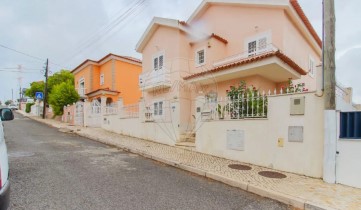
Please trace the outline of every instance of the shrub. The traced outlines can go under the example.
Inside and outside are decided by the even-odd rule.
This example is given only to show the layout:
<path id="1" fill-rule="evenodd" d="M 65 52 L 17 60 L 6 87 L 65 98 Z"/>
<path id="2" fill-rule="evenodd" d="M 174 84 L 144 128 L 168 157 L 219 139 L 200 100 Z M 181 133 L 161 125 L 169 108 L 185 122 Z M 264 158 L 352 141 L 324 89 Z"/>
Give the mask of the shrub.
<path id="1" fill-rule="evenodd" d="M 35 104 L 36 103 L 27 103 L 26 106 L 25 112 L 28 113 L 32 112 L 31 111 L 31 106 Z"/>

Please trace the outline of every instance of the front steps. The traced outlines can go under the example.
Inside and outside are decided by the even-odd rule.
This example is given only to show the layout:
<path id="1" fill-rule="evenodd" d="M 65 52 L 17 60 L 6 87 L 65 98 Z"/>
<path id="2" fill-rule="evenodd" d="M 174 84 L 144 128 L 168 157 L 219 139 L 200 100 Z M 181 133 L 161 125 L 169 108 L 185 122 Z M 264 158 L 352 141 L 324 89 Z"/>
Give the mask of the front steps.
<path id="1" fill-rule="evenodd" d="M 176 143 L 175 146 L 181 148 L 193 151 L 195 151 L 195 133 L 188 132 L 184 134 L 181 134 L 180 138 L 180 142 Z"/>

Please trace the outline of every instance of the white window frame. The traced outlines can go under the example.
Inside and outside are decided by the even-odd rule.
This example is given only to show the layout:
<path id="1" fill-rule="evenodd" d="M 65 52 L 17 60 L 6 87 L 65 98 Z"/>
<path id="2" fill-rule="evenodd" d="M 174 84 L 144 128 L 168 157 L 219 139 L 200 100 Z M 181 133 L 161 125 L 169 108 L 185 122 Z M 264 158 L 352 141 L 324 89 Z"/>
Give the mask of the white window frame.
<path id="1" fill-rule="evenodd" d="M 85 88 L 85 81 L 84 77 L 81 77 L 78 81 L 78 87 L 81 88 L 81 85 L 83 82 L 83 87 L 82 88 Z"/>
<path id="2" fill-rule="evenodd" d="M 207 48 L 203 47 L 198 49 L 195 51 L 195 63 L 196 67 L 199 67 L 205 65 L 206 61 L 206 49 Z M 202 49 L 204 53 L 203 57 L 203 61 L 201 64 L 200 61 L 199 52 L 202 51 Z"/>
<path id="3" fill-rule="evenodd" d="M 101 74 L 100 75 L 100 85 L 104 85 L 104 73 L 103 73 Z"/>
<path id="4" fill-rule="evenodd" d="M 260 33 L 254 36 L 247 38 L 244 43 L 245 49 L 244 47 L 246 54 L 247 52 L 247 57 L 253 56 L 267 51 L 271 48 L 270 47 L 269 45 L 271 44 L 272 36 L 271 31 L 265 31 L 267 32 Z M 249 44 L 253 42 L 256 42 L 256 50 L 251 52 L 249 50 Z M 261 41 L 262 39 L 266 39 L 266 44 L 265 48 L 259 49 L 260 47 Z"/>
<path id="5" fill-rule="evenodd" d="M 157 99 L 159 100 L 154 100 L 152 104 L 153 108 L 153 113 L 152 113 L 154 118 L 163 118 L 164 116 L 165 111 L 164 113 L 165 108 L 164 110 L 165 105 L 165 101 L 163 100 Z"/>
<path id="6" fill-rule="evenodd" d="M 86 94 L 85 93 L 85 81 L 84 77 L 81 77 L 78 81 L 78 93 L 82 95 Z M 83 86 L 80 85 L 83 84 Z"/>
<path id="7" fill-rule="evenodd" d="M 308 74 L 312 77 L 316 76 L 315 75 L 315 60 L 310 54 L 308 61 Z"/>
<path id="8" fill-rule="evenodd" d="M 164 66 L 165 60 L 165 54 L 162 50 L 162 52 L 159 52 L 154 55 L 153 54 L 152 61 L 152 67 L 153 71 L 163 70 L 161 69 L 163 69 L 165 65 Z M 164 64 L 160 67 L 159 68 L 159 63 L 160 57 L 163 57 L 163 63 L 161 64 Z M 157 60 L 157 67 L 154 66 L 156 65 L 154 65 L 156 58 Z"/>

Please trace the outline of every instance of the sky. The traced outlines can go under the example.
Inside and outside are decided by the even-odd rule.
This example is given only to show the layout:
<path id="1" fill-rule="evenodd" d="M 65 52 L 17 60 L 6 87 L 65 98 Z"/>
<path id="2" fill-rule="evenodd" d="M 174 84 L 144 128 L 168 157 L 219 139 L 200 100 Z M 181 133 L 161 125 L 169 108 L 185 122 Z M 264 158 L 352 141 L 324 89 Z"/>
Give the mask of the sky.
<path id="1" fill-rule="evenodd" d="M 0 101 L 18 98 L 19 88 L 28 87 L 31 82 L 45 79 L 42 72 L 46 58 L 49 58 L 49 64 L 50 72 L 53 73 L 65 68 L 71 70 L 86 59 L 98 60 L 109 53 L 136 57 L 141 59 L 141 55 L 135 51 L 135 46 L 148 25 L 154 16 L 183 20 L 187 20 L 191 14 L 201 2 L 201 0 L 74 0 L 70 1 L 58 0 L 49 1 L 45 0 L 0 0 Z M 361 21 L 361 13 L 357 11 L 361 4 L 361 0 L 335 0 L 336 20 L 336 80 L 345 87 L 354 87 L 354 103 L 361 103 L 361 69 L 357 68 L 361 65 L 361 27 L 357 27 Z M 322 38 L 322 0 L 298 0 L 301 6 L 318 34 Z M 16 52 L 11 49 L 25 53 L 26 55 Z"/>

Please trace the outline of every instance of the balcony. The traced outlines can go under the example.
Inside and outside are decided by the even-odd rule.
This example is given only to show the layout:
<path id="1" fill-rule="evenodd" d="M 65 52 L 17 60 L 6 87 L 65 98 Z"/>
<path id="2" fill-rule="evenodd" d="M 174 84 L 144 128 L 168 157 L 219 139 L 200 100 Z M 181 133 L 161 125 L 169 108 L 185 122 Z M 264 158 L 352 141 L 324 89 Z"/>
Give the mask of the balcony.
<path id="1" fill-rule="evenodd" d="M 291 59 L 274 46 L 270 44 L 261 49 L 256 49 L 251 52 L 243 52 L 218 60 L 213 63 L 213 68 L 190 75 L 184 78 L 189 82 L 198 82 L 202 84 L 208 84 L 215 81 L 220 82 L 232 79 L 252 76 L 259 75 L 273 82 L 282 82 L 287 81 L 288 78 L 299 79 L 303 75 L 308 73 Z"/>
<path id="2" fill-rule="evenodd" d="M 258 55 L 264 54 L 268 52 L 274 52 L 278 50 L 276 47 L 271 44 L 269 44 L 263 49 L 257 49 L 256 51 L 250 52 L 245 52 L 233 55 L 216 61 L 213 64 L 214 67 L 218 67 L 236 62 L 242 60 L 254 57 Z"/>
<path id="3" fill-rule="evenodd" d="M 139 78 L 139 85 L 142 91 L 151 91 L 162 88 L 170 88 L 171 86 L 170 71 L 167 69 L 163 68 L 158 70 L 153 70 L 149 72 L 146 72 L 140 75 Z"/>
<path id="4" fill-rule="evenodd" d="M 86 95 L 86 88 L 76 88 L 76 90 L 81 98 L 85 98 L 86 97 L 85 93 Z"/>

